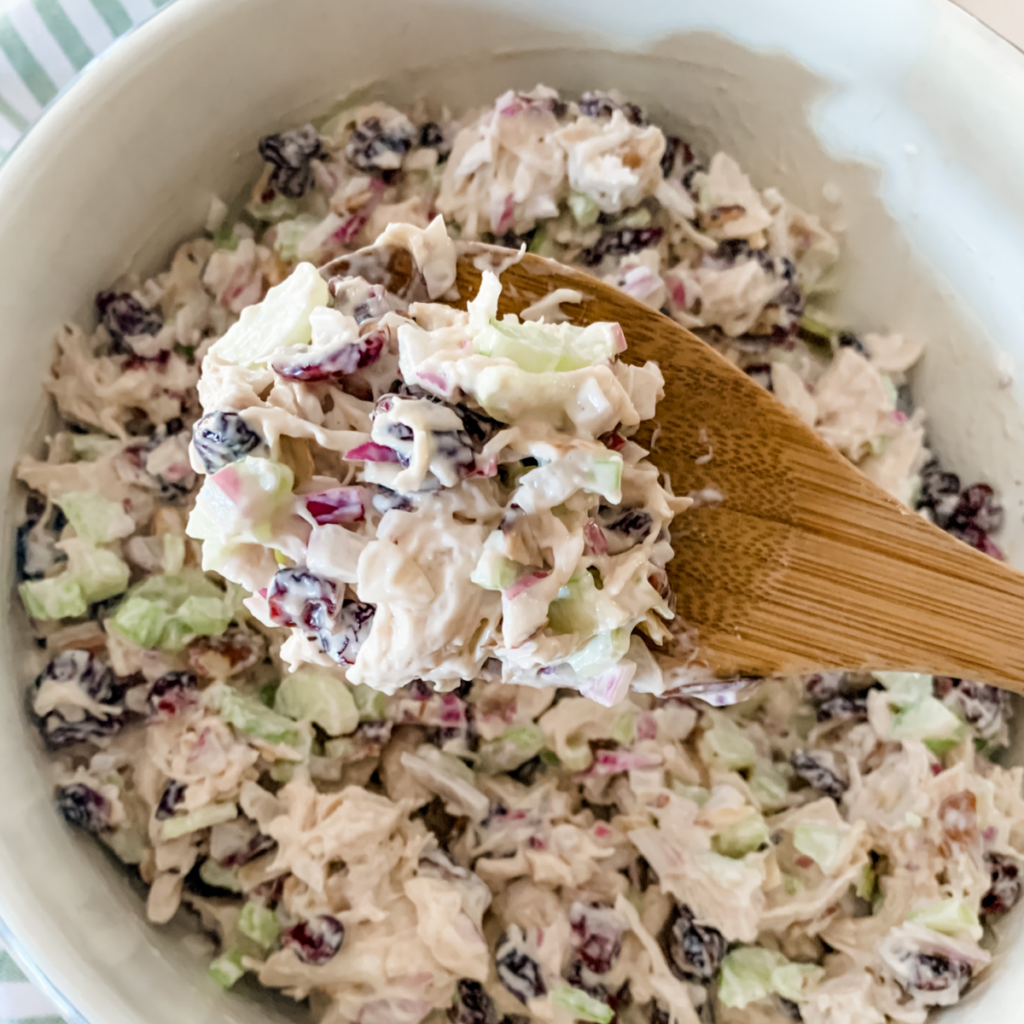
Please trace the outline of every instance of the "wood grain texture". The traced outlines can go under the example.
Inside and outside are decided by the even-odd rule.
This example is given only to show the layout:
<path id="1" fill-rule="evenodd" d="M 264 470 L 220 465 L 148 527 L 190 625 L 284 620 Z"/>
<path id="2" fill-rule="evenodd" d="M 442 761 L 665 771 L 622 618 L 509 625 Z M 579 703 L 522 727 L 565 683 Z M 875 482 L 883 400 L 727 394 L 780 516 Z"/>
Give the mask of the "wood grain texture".
<path id="1" fill-rule="evenodd" d="M 687 656 L 691 678 L 781 675 L 829 669 L 897 669 L 981 679 L 1024 694 L 1024 576 L 942 532 L 878 488 L 768 393 L 693 334 L 670 319 L 583 273 L 529 254 L 503 271 L 500 313 L 520 311 L 557 287 L 582 291 L 582 303 L 561 305 L 575 322 L 619 321 L 628 341 L 627 362 L 657 361 L 665 377 L 665 397 L 658 407 L 659 434 L 652 455 L 679 495 L 714 487 L 725 499 L 678 515 L 673 534 L 675 556 L 668 568 L 680 619 L 696 638 L 697 654 Z M 388 251 L 339 259 L 324 269 L 324 274 L 359 272 L 413 298 L 425 297 L 408 252 Z M 476 294 L 485 262 L 507 264 L 510 250 L 469 243 L 460 246 L 456 287 L 462 303 Z"/>

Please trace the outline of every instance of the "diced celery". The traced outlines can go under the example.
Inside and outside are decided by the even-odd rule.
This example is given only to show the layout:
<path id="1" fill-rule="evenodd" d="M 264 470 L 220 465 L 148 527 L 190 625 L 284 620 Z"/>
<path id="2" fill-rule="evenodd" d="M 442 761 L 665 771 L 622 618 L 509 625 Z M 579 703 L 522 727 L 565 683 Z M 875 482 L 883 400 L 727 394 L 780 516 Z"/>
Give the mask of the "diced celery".
<path id="1" fill-rule="evenodd" d="M 751 813 L 746 817 L 728 826 L 714 834 L 712 841 L 713 849 L 718 853 L 731 858 L 738 858 L 762 848 L 769 843 L 769 829 L 764 819 L 759 813 Z"/>
<path id="2" fill-rule="evenodd" d="M 179 607 L 176 614 L 178 622 L 186 633 L 205 636 L 217 636 L 225 631 L 232 618 L 231 610 L 223 596 L 213 597 L 204 597 L 193 595 L 185 600 Z"/>
<path id="3" fill-rule="evenodd" d="M 78 542 L 67 541 L 65 545 L 69 556 L 67 572 L 76 580 L 87 603 L 91 604 L 108 599 L 122 593 L 127 589 L 130 578 L 130 569 L 127 563 L 112 551 L 94 546 L 86 541 Z"/>
<path id="4" fill-rule="evenodd" d="M 966 733 L 966 726 L 945 704 L 933 697 L 928 697 L 899 711 L 892 719 L 890 735 L 894 739 L 913 739 L 923 741 L 938 753 L 950 749 L 962 740 Z"/>
<path id="5" fill-rule="evenodd" d="M 232 820 L 238 817 L 238 810 L 235 804 L 223 803 L 221 804 L 211 804 L 183 814 L 177 814 L 163 821 L 161 830 L 163 839 L 168 841 L 193 832 Z"/>
<path id="6" fill-rule="evenodd" d="M 928 674 L 901 672 L 873 672 L 874 677 L 887 689 L 890 703 L 902 708 L 917 703 L 925 698 L 933 696 L 933 677 Z"/>
<path id="7" fill-rule="evenodd" d="M 296 261 L 298 254 L 298 247 L 304 237 L 315 227 L 319 226 L 323 219 L 307 214 L 301 214 L 293 219 L 281 221 L 277 224 L 274 241 L 274 250 L 282 259 L 289 263 Z"/>
<path id="8" fill-rule="evenodd" d="M 671 786 L 672 791 L 681 797 L 695 803 L 702 808 L 709 798 L 710 794 L 706 788 L 699 786 L 690 786 L 677 781 L 672 781 Z"/>
<path id="9" fill-rule="evenodd" d="M 294 218 L 297 213 L 297 206 L 295 200 L 276 192 L 271 202 L 250 202 L 245 209 L 256 219 L 268 223 L 276 223 L 287 218 Z"/>
<path id="10" fill-rule="evenodd" d="M 611 1007 L 580 989 L 566 985 L 561 985 L 551 990 L 551 1001 L 554 1006 L 572 1012 L 574 1020 L 580 1020 L 597 1024 L 609 1024 L 615 1016 L 615 1012 Z"/>
<path id="11" fill-rule="evenodd" d="M 572 192 L 568 199 L 568 205 L 571 213 L 577 224 L 581 227 L 590 227 L 597 223 L 601 212 L 599 205 L 588 195 L 578 192 Z"/>
<path id="12" fill-rule="evenodd" d="M 621 329 L 615 324 L 598 322 L 582 328 L 569 323 L 547 324 L 491 319 L 486 327 L 479 331 L 473 339 L 474 349 L 484 356 L 510 359 L 530 374 L 554 373 L 581 369 L 588 366 L 606 364 L 617 355 L 621 344 Z"/>
<path id="13" fill-rule="evenodd" d="M 500 736 L 492 740 L 480 743 L 475 764 L 478 771 L 489 774 L 513 771 L 537 755 L 545 747 L 545 738 L 541 728 L 533 723 L 508 729 Z"/>
<path id="14" fill-rule="evenodd" d="M 580 772 L 588 769 L 593 761 L 593 754 L 589 742 L 577 736 L 570 736 L 566 739 L 564 749 L 560 761 L 561 765 L 570 772 Z"/>
<path id="15" fill-rule="evenodd" d="M 359 715 L 360 721 L 379 721 L 385 719 L 387 715 L 388 700 L 385 694 L 366 685 L 360 684 L 352 687 L 352 693 Z"/>
<path id="16" fill-rule="evenodd" d="M 636 716 L 634 710 L 627 710 L 617 719 L 611 731 L 610 738 L 623 746 L 630 746 L 634 742 L 636 730 L 635 725 Z"/>
<path id="17" fill-rule="evenodd" d="M 138 646 L 147 649 L 152 649 L 158 646 L 166 628 L 168 617 L 166 609 L 160 604 L 143 597 L 129 596 L 119 606 L 111 621 L 112 628 Z"/>
<path id="18" fill-rule="evenodd" d="M 585 678 L 591 678 L 599 675 L 618 664 L 629 650 L 630 634 L 627 629 L 623 628 L 599 633 L 566 660 L 578 676 Z"/>
<path id="19" fill-rule="evenodd" d="M 208 967 L 208 974 L 216 983 L 225 989 L 229 989 L 245 974 L 245 970 L 242 966 L 242 951 L 234 950 L 225 953 L 213 960 Z"/>
<path id="20" fill-rule="evenodd" d="M 162 568 L 165 573 L 173 574 L 181 571 L 184 566 L 186 551 L 186 544 L 184 535 L 174 533 L 163 534 L 163 547 Z"/>
<path id="21" fill-rule="evenodd" d="M 617 504 L 621 499 L 621 485 L 623 465 L 621 455 L 615 454 L 607 458 L 601 459 L 595 459 L 586 475 L 584 490 L 602 495 L 612 502 Z"/>
<path id="22" fill-rule="evenodd" d="M 756 762 L 748 780 L 748 785 L 761 811 L 768 813 L 778 810 L 786 806 L 789 787 L 788 779 L 769 761 L 761 758 Z"/>
<path id="23" fill-rule="evenodd" d="M 453 754 L 445 752 L 430 744 L 423 744 L 417 748 L 415 752 L 416 756 L 436 767 L 472 785 L 476 786 L 476 779 L 473 770 L 462 760 Z"/>
<path id="24" fill-rule="evenodd" d="M 470 577 L 470 581 L 486 590 L 499 591 L 507 589 L 517 580 L 524 570 L 522 566 L 503 555 L 493 547 L 485 544 L 480 557 Z"/>
<path id="25" fill-rule="evenodd" d="M 596 587 L 593 579 L 587 572 L 573 578 L 560 589 L 558 598 L 550 603 L 548 610 L 548 626 L 556 634 L 574 634 L 584 637 L 590 637 L 598 628 L 598 624 L 595 605 L 596 595 Z"/>
<path id="26" fill-rule="evenodd" d="M 293 720 L 265 706 L 256 698 L 245 695 L 229 686 L 223 686 L 211 699 L 222 718 L 241 732 L 275 744 L 279 743 L 297 747 L 301 742 L 301 736 Z"/>
<path id="27" fill-rule="evenodd" d="M 698 748 L 705 761 L 713 767 L 731 771 L 740 770 L 753 767 L 758 760 L 755 746 L 735 722 L 720 712 L 708 711 L 704 713 L 711 719 L 711 727 L 705 730 L 698 742 Z"/>
<path id="28" fill-rule="evenodd" d="M 331 670 L 314 666 L 304 666 L 283 679 L 277 691 L 274 706 L 274 710 L 294 720 L 309 720 L 320 726 L 329 736 L 340 736 L 354 731 L 359 722 L 359 712 L 352 694 L 344 681 L 336 676 Z"/>
<path id="29" fill-rule="evenodd" d="M 300 263 L 286 280 L 270 289 L 264 300 L 243 310 L 239 319 L 210 349 L 211 354 L 227 362 L 247 366 L 264 364 L 276 349 L 310 343 L 311 337 L 310 314 L 315 307 L 328 305 L 329 299 L 327 284 L 312 263 Z"/>
<path id="30" fill-rule="evenodd" d="M 792 962 L 779 965 L 773 969 L 770 976 L 770 984 L 773 991 L 782 998 L 797 1003 L 805 1001 L 809 990 L 814 988 L 824 977 L 825 973 L 823 968 L 814 964 Z"/>
<path id="31" fill-rule="evenodd" d="M 864 864 L 855 884 L 855 892 L 858 897 L 868 902 L 872 902 L 877 894 L 878 886 L 878 882 L 876 872 L 870 862 Z"/>
<path id="32" fill-rule="evenodd" d="M 942 934 L 957 937 L 963 932 L 968 932 L 979 927 L 979 919 L 975 911 L 960 899 L 951 898 L 911 911 L 907 917 L 908 921 Z"/>
<path id="33" fill-rule="evenodd" d="M 750 1003 L 766 998 L 773 992 L 771 972 L 789 962 L 780 954 L 760 947 L 748 946 L 734 949 L 727 953 L 721 966 L 718 995 L 721 1003 L 728 1008 L 743 1009 Z"/>
<path id="34" fill-rule="evenodd" d="M 242 886 L 238 876 L 237 869 L 223 866 L 211 858 L 207 858 L 200 864 L 199 873 L 201 880 L 212 887 L 236 893 L 242 893 Z"/>
<path id="35" fill-rule="evenodd" d="M 134 520 L 125 510 L 122 503 L 109 500 L 96 491 L 76 491 L 60 495 L 56 500 L 78 537 L 92 544 L 103 544 L 128 536 L 136 530 Z"/>
<path id="36" fill-rule="evenodd" d="M 66 572 L 52 578 L 26 581 L 19 585 L 19 594 L 27 612 L 31 617 L 41 621 L 81 616 L 87 613 L 88 606 L 79 583 Z"/>
<path id="37" fill-rule="evenodd" d="M 816 823 L 801 823 L 794 827 L 792 835 L 793 846 L 799 852 L 809 857 L 818 864 L 824 873 L 829 874 L 838 867 L 838 860 L 846 835 L 845 831 L 835 827 Z"/>
<path id="38" fill-rule="evenodd" d="M 616 226 L 618 228 L 641 229 L 650 225 L 652 218 L 651 212 L 647 207 L 641 206 L 630 211 L 618 219 Z"/>
<path id="39" fill-rule="evenodd" d="M 238 928 L 241 933 L 254 941 L 264 949 L 269 949 L 276 943 L 280 933 L 280 923 L 276 913 L 264 904 L 254 900 L 249 900 L 241 910 L 238 920 Z"/>
<path id="40" fill-rule="evenodd" d="M 544 249 L 548 239 L 547 229 L 540 225 L 535 231 L 533 236 L 530 241 L 527 251 L 533 254 L 540 254 Z"/>

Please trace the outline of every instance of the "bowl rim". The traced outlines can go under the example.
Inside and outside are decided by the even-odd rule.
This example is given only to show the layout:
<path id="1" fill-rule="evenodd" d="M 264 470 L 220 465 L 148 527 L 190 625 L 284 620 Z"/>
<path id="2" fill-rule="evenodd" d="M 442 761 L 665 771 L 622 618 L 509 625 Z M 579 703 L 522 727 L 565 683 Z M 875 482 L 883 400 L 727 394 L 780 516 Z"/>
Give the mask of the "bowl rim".
<path id="1" fill-rule="evenodd" d="M 59 121 L 76 106 L 89 107 L 109 88 L 116 87 L 121 67 L 144 64 L 146 49 L 152 45 L 166 46 L 168 36 L 186 37 L 192 34 L 192 22 L 218 9 L 222 10 L 229 0 L 152 0 L 154 11 L 113 40 L 57 91 L 55 96 L 21 134 L 0 164 L 0 196 L 17 188 L 20 177 L 31 173 L 37 154 L 45 151 L 50 133 L 58 131 Z M 67 1024 L 102 1024 L 103 1017 L 90 1018 L 75 1005 L 75 995 L 57 984 L 63 973 L 60 953 L 48 953 L 42 946 L 34 957 L 25 948 L 34 941 L 24 940 L 9 920 L 18 916 L 10 911 L 4 889 L 0 886 L 0 940 L 30 982 L 49 999 Z M 941 16 L 976 32 L 986 46 L 1002 52 L 1001 59 L 1013 60 L 1024 72 L 1024 41 L 1015 42 L 1000 34 L 977 14 L 961 6 L 956 0 L 885 0 L 890 9 L 927 6 Z M 104 1004 L 110 984 L 99 982 L 89 1002 Z M 947 33 L 953 45 L 958 45 L 957 32 Z M 677 31 L 701 32 L 708 29 L 685 27 Z M 247 0 L 230 0 L 239 7 Z M 660 0 L 639 0 L 643 3 L 656 3 Z M 740 41 L 740 45 L 751 48 L 749 43 Z"/>

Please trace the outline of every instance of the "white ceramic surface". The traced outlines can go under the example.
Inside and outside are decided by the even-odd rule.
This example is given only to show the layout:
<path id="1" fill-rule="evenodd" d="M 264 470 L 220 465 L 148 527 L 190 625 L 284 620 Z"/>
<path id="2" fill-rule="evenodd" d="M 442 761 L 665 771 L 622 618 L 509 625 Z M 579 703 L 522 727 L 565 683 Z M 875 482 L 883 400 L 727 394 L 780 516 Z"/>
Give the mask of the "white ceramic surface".
<path id="1" fill-rule="evenodd" d="M 384 93 L 400 99 L 424 90 L 458 106 L 540 80 L 570 89 L 618 86 L 702 148 L 730 149 L 760 184 L 779 183 L 797 201 L 849 225 L 841 309 L 856 326 L 906 330 L 930 340 L 915 384 L 930 412 L 932 439 L 954 469 L 998 484 L 1008 507 L 1005 547 L 1024 566 L 1024 385 L 1011 380 L 1024 350 L 1018 327 L 1024 319 L 1024 152 L 1024 57 L 943 0 L 516 0 L 181 0 L 113 48 L 46 115 L 0 172 L 0 479 L 7 480 L 18 450 L 37 436 L 44 418 L 38 387 L 49 359 L 51 334 L 63 319 L 88 315 L 93 294 L 131 264 L 154 270 L 177 239 L 201 225 L 212 192 L 230 196 L 258 169 L 254 142 L 260 134 L 327 108 L 339 96 L 405 69 Z M 154 930 L 143 921 L 141 899 L 95 844 L 71 835 L 52 810 L 43 754 L 24 717 L 25 623 L 15 611 L 0 627 L 0 915 L 17 945 L 89 1024 L 166 1024 L 280 1020 L 289 1007 L 222 995 L 203 977 L 204 956 L 175 929 Z M 1020 1019 L 1024 976 L 999 962 L 989 978 L 942 1021 L 1005 1024 Z M 1020 914 L 1010 922 L 1001 960 L 1024 947 Z M 3 570 L 11 579 L 10 513 L 2 535 Z M 839 184 L 844 200 L 831 209 L 822 195 L 827 183 Z"/>

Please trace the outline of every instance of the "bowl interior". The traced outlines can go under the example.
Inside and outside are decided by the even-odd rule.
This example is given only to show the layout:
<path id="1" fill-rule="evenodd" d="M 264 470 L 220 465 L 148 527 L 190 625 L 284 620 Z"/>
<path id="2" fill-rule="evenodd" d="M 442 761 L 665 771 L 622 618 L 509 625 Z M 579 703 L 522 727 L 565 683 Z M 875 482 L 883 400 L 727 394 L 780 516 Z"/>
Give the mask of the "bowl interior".
<path id="1" fill-rule="evenodd" d="M 404 103 L 425 95 L 459 110 L 488 101 L 503 89 L 545 83 L 570 91 L 617 87 L 706 154 L 723 147 L 763 186 L 777 183 L 789 197 L 847 231 L 837 311 L 856 327 L 903 331 L 926 338 L 930 345 L 914 382 L 936 447 L 954 470 L 995 483 L 1008 506 L 1005 549 L 1024 566 L 1024 481 L 1017 465 L 1024 432 L 1024 400 L 1012 373 L 1024 346 L 1013 330 L 1024 259 L 1024 144 L 1003 143 L 1014 96 L 1024 96 L 1024 67 L 1016 54 L 957 11 L 930 0 L 866 0 L 854 19 L 803 0 L 764 13 L 758 0 L 688 3 L 563 0 L 509 5 L 496 0 L 377 0 L 374 4 L 321 0 L 181 0 L 97 62 L 34 130 L 0 173 L 0 306 L 5 333 L 0 349 L 0 477 L 7 481 L 18 453 L 39 441 L 48 419 L 41 391 L 54 331 L 66 318 L 90 318 L 92 296 L 130 266 L 155 271 L 177 241 L 202 225 L 211 196 L 230 198 L 258 172 L 258 135 L 326 111 L 341 97 L 358 91 Z M 158 930 L 145 924 L 142 901 L 119 867 L 91 842 L 71 835 L 53 811 L 45 756 L 24 714 L 24 691 L 37 656 L 16 603 L 0 630 L 0 807 L 0 914 L 18 947 L 62 990 L 72 1010 L 96 1024 L 278 1020 L 303 1013 L 286 1002 L 225 997 L 202 974 L 209 953 L 184 924 Z M 1007 1020 L 1024 982 L 999 969 L 944 1019 L 966 1021 L 983 1008 L 991 1020 Z M 9 494 L 1 551 L 11 580 L 14 498 Z M 1009 923 L 1005 953 L 1021 939 L 1019 916 Z M 998 101 L 988 88 L 996 74 L 1002 86 Z"/>

